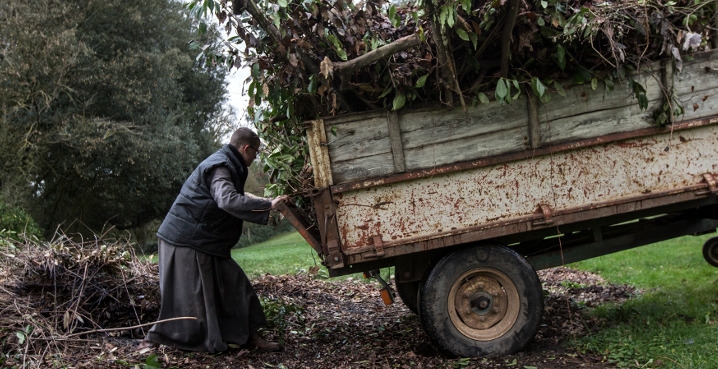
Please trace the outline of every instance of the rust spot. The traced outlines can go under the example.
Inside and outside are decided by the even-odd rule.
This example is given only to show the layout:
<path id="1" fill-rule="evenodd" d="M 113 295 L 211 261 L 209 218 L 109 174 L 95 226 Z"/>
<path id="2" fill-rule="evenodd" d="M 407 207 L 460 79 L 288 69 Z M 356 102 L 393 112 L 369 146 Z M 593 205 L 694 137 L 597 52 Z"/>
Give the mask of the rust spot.
<path id="1" fill-rule="evenodd" d="M 679 136 L 680 143 L 681 142 L 683 143 L 688 142 L 688 138 L 687 140 L 684 136 Z"/>
<path id="2" fill-rule="evenodd" d="M 693 109 L 695 112 L 698 108 L 699 109 L 700 106 L 696 103 L 694 103 L 693 105 Z"/>
<path id="3" fill-rule="evenodd" d="M 622 142 L 617 144 L 618 147 L 625 148 L 639 148 L 643 147 L 650 146 L 650 143 L 644 142 Z"/>

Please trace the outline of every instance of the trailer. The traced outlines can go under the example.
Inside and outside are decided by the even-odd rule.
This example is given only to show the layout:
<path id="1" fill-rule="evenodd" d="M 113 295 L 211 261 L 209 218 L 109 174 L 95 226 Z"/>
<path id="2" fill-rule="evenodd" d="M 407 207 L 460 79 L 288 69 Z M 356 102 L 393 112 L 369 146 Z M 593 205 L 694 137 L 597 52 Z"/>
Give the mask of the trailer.
<path id="1" fill-rule="evenodd" d="M 649 109 L 641 109 L 628 82 L 619 80 L 612 91 L 602 84 L 566 86 L 564 96 L 553 94 L 550 101 L 542 102 L 529 92 L 508 106 L 495 101 L 474 106 L 360 113 L 309 121 L 307 131 L 315 187 L 311 194 L 312 215 L 284 205 L 281 211 L 321 257 L 331 277 L 395 266 L 395 288 L 402 301 L 419 316 L 423 328 L 436 347 L 458 356 L 483 356 L 513 353 L 524 347 L 537 332 L 543 311 L 543 290 L 535 271 L 681 236 L 714 233 L 718 225 L 718 51 L 697 54 L 678 71 L 670 61 L 645 68 L 631 78 L 645 88 Z M 703 255 L 710 264 L 718 266 L 717 240 L 713 238 L 704 244 Z M 655 114 L 677 112 L 680 105 L 682 113 L 663 126 L 656 125 Z"/>

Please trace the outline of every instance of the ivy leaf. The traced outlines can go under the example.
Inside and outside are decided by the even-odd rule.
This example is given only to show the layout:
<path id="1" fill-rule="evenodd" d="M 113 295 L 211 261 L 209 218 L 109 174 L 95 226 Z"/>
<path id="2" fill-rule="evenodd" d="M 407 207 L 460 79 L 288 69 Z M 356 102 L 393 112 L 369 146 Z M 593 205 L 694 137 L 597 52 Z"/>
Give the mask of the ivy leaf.
<path id="1" fill-rule="evenodd" d="M 286 0 L 278 0 L 277 3 L 281 8 L 286 8 L 288 4 L 288 1 Z"/>
<path id="2" fill-rule="evenodd" d="M 378 98 L 382 98 L 389 94 L 393 89 L 391 86 L 388 86 L 378 97 Z"/>
<path id="3" fill-rule="evenodd" d="M 395 97 L 393 101 L 393 105 L 392 110 L 395 111 L 400 109 L 405 105 L 406 99 L 405 95 L 402 93 L 398 93 Z"/>
<path id="4" fill-rule="evenodd" d="M 469 34 L 469 38 L 470 38 L 472 43 L 475 50 L 477 49 L 478 40 L 478 36 L 474 33 L 473 32 Z"/>
<path id="5" fill-rule="evenodd" d="M 482 92 L 479 92 L 477 95 L 478 100 L 483 104 L 487 104 L 490 102 L 488 97 Z"/>
<path id="6" fill-rule="evenodd" d="M 541 82 L 539 78 L 535 77 L 533 77 L 531 81 L 531 86 L 533 91 L 536 96 L 540 98 L 544 96 L 546 89 L 545 85 Z"/>
<path id="7" fill-rule="evenodd" d="M 501 78 L 497 83 L 495 93 L 497 100 L 503 101 L 508 94 L 508 87 L 504 78 Z"/>
<path id="8" fill-rule="evenodd" d="M 396 5 L 393 4 L 389 9 L 388 14 L 389 19 L 391 23 L 394 27 L 398 27 L 400 22 L 400 20 L 397 16 L 397 9 Z"/>
<path id="9" fill-rule="evenodd" d="M 642 93 L 637 95 L 639 106 L 641 110 L 646 110 L 648 107 L 648 101 L 647 97 L 645 93 Z"/>
<path id="10" fill-rule="evenodd" d="M 449 6 L 445 5 L 443 7 L 442 5 L 440 12 L 439 21 L 441 25 L 446 24 L 448 16 L 448 7 Z"/>
<path id="11" fill-rule="evenodd" d="M 16 332 L 16 337 L 18 338 L 18 342 L 21 346 L 22 345 L 25 343 L 26 336 L 24 332 L 18 332 L 20 331 Z"/>
<path id="12" fill-rule="evenodd" d="M 311 75 L 309 79 L 308 92 L 313 94 L 314 93 L 317 91 L 317 87 L 318 87 L 316 75 Z"/>
<path id="13" fill-rule="evenodd" d="M 426 75 L 419 77 L 415 85 L 416 88 L 420 88 L 424 86 L 429 75 L 430 74 L 426 74 Z"/>
<path id="14" fill-rule="evenodd" d="M 148 356 L 145 362 L 144 367 L 146 369 L 155 368 L 159 369 L 163 367 L 162 366 L 159 361 L 157 355 L 153 354 L 149 356 Z"/>
<path id="15" fill-rule="evenodd" d="M 347 55 L 340 40 L 335 36 L 329 33 L 326 37 L 331 43 L 334 47 L 335 51 L 339 57 L 343 60 L 347 61 Z"/>
<path id="16" fill-rule="evenodd" d="M 558 44 L 557 47 L 556 58 L 557 56 L 557 63 L 559 67 L 562 71 L 564 71 L 566 66 L 565 54 L 565 50 L 562 45 Z"/>
<path id="17" fill-rule="evenodd" d="M 459 37 L 463 40 L 465 41 L 469 41 L 469 37 L 467 33 L 464 29 L 461 28 L 457 28 L 456 32 Z"/>

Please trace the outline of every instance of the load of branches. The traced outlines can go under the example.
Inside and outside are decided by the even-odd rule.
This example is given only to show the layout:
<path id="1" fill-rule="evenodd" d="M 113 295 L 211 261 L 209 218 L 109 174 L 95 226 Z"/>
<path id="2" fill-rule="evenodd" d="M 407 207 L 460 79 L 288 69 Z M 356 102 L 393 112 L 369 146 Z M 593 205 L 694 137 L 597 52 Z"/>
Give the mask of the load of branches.
<path id="1" fill-rule="evenodd" d="M 716 47 L 717 0 L 532 0 L 459 0 L 420 0 L 416 2 L 325 0 L 217 0 L 195 0 L 188 8 L 199 14 L 214 14 L 229 36 L 225 52 L 213 59 L 235 67 L 251 69 L 251 77 L 246 81 L 250 117 L 274 151 L 264 161 L 279 183 L 270 191 L 289 193 L 302 192 L 299 173 L 306 168 L 302 124 L 307 120 L 340 114 L 378 109 L 397 110 L 413 106 L 441 105 L 455 107 L 488 102 L 492 100 L 509 103 L 521 94 L 533 93 L 546 100 L 554 93 L 562 94 L 566 83 L 596 86 L 603 81 L 608 89 L 631 72 L 661 60 L 673 61 L 677 69 L 692 53 Z M 634 89 L 640 103 L 640 86 Z"/>
<path id="2" fill-rule="evenodd" d="M 138 258 L 128 241 L 97 238 L 85 241 L 76 241 L 62 234 L 49 242 L 42 242 L 33 237 L 24 237 L 18 241 L 7 238 L 0 238 L 0 270 L 0 351 L 6 354 L 0 360 L 9 363 L 23 363 L 30 367 L 28 360 L 41 360 L 36 363 L 39 368 L 48 347 L 52 347 L 51 352 L 62 352 L 64 347 L 81 341 L 93 333 L 101 332 L 120 335 L 135 334 L 140 338 L 144 336 L 140 322 L 153 321 L 159 314 L 159 294 L 156 265 Z"/>

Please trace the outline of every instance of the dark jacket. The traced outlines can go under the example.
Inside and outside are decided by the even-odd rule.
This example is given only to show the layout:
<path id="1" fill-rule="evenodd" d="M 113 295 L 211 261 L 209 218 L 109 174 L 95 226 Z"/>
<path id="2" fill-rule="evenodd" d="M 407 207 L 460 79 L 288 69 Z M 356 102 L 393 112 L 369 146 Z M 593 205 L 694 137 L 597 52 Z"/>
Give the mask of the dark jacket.
<path id="1" fill-rule="evenodd" d="M 237 192 L 244 195 L 244 186 L 248 173 L 247 167 L 238 152 L 231 145 L 226 145 L 211 155 L 200 164 L 185 182 L 178 196 L 157 232 L 159 238 L 175 246 L 182 247 L 189 247 L 201 252 L 222 257 L 229 257 L 231 249 L 238 241 L 241 235 L 243 220 L 231 215 L 218 207 L 210 192 L 211 174 L 214 169 L 220 166 L 228 167 L 233 182 Z M 266 215 L 257 213 L 246 220 L 266 224 Z"/>

